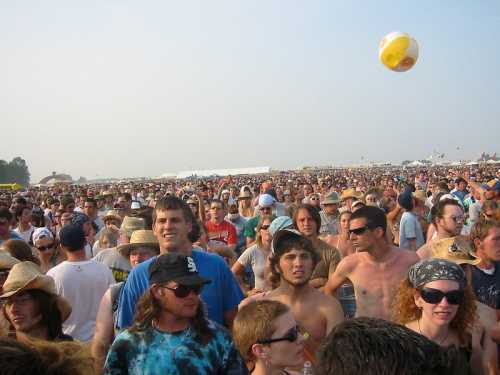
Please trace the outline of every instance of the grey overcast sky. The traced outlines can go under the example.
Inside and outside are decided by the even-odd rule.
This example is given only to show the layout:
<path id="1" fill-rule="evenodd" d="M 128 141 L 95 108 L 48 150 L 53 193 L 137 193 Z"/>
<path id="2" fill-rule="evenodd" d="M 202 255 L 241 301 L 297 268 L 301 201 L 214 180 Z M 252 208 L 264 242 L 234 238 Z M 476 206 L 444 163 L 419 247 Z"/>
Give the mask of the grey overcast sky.
<path id="1" fill-rule="evenodd" d="M 77 178 L 153 176 L 184 170 L 266 166 L 285 168 L 315 164 L 349 164 L 367 160 L 379 162 L 426 158 L 434 151 L 445 153 L 448 159 L 474 158 L 483 151 L 495 153 L 500 137 L 500 2 L 496 0 L 407 0 L 396 1 L 272 0 L 184 1 L 29 0 L 0 2 L 0 123 L 2 139 L 0 159 L 9 160 L 18 155 L 27 160 L 34 182 L 54 170 Z M 409 32 L 420 45 L 419 61 L 411 71 L 399 74 L 386 69 L 378 60 L 378 44 L 384 35 L 395 30 Z"/>

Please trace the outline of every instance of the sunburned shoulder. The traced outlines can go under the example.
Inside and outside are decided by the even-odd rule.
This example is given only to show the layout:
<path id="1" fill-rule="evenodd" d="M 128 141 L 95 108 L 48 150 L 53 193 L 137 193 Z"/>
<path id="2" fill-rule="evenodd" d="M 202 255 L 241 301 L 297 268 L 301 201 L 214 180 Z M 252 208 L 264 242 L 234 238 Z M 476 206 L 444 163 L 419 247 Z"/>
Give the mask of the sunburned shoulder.
<path id="1" fill-rule="evenodd" d="M 393 247 L 393 251 L 395 255 L 396 256 L 403 261 L 416 263 L 420 258 L 418 254 L 414 251 L 404 249 L 396 248 L 398 247 Z"/>

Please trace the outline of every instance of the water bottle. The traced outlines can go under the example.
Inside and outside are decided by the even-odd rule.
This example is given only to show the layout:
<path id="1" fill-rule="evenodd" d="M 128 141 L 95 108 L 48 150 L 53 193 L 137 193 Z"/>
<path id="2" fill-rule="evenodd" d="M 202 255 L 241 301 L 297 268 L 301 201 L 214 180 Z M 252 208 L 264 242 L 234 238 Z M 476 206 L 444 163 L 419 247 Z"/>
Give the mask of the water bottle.
<path id="1" fill-rule="evenodd" d="M 302 375 L 314 375 L 313 372 L 312 363 L 309 361 L 305 361 L 307 362 L 304 362 L 303 370 L 302 371 Z"/>

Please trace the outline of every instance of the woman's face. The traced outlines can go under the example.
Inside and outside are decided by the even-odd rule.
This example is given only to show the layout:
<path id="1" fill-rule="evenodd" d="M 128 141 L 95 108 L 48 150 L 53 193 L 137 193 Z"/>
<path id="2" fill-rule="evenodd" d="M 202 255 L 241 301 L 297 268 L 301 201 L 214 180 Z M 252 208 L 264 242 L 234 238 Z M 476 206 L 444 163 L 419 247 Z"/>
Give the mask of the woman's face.
<path id="1" fill-rule="evenodd" d="M 422 319 L 439 326 L 448 325 L 455 317 L 459 307 L 459 304 L 450 304 L 447 298 L 442 298 L 438 303 L 430 303 L 425 301 L 420 292 L 417 292 L 415 296 L 415 304 L 422 309 Z M 439 291 L 446 293 L 459 290 L 459 285 L 457 281 L 443 280 L 437 280 L 425 284 L 424 289 L 428 290 L 432 292 Z"/>
<path id="2" fill-rule="evenodd" d="M 30 332 L 41 322 L 42 318 L 36 301 L 30 293 L 24 292 L 26 293 L 20 293 L 14 296 L 8 298 L 5 302 L 5 311 L 8 319 L 16 331 L 28 333 Z"/>
<path id="3" fill-rule="evenodd" d="M 340 218 L 340 225 L 342 230 L 344 231 L 348 231 L 349 229 L 349 223 L 351 215 L 350 213 L 344 213 L 346 214 L 342 214 Z"/>
<path id="4" fill-rule="evenodd" d="M 49 258 L 53 256 L 55 251 L 54 243 L 54 239 L 46 237 L 38 239 L 35 243 L 35 247 L 37 251 L 37 254 L 40 259 L 45 259 Z"/>
<path id="5" fill-rule="evenodd" d="M 261 239 L 263 244 L 266 245 L 270 245 L 272 238 L 268 228 L 271 223 L 271 220 L 266 219 L 264 220 L 263 221 L 260 230 Z"/>
<path id="6" fill-rule="evenodd" d="M 271 365 L 275 368 L 296 367 L 301 366 L 304 360 L 303 351 L 304 346 L 303 344 L 304 340 L 303 336 L 299 333 L 296 340 L 292 342 L 285 340 L 269 344 L 270 352 L 268 357 Z M 276 329 L 271 338 L 280 338 L 286 336 L 297 327 L 297 323 L 291 312 L 287 312 L 276 319 L 274 322 Z"/>

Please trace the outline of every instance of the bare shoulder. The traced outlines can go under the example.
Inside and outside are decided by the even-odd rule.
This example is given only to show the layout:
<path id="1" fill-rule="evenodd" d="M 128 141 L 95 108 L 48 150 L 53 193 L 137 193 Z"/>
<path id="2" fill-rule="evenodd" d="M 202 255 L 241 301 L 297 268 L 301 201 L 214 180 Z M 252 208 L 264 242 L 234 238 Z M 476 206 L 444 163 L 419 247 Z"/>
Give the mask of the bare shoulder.
<path id="1" fill-rule="evenodd" d="M 252 302 L 256 301 L 265 300 L 269 300 L 273 299 L 271 295 L 271 292 L 263 292 L 248 297 L 242 300 L 238 306 L 238 310 Z"/>
<path id="2" fill-rule="evenodd" d="M 419 248 L 416 253 L 420 259 L 425 259 L 430 258 L 432 254 L 431 249 L 431 243 L 426 243 Z"/>
<path id="3" fill-rule="evenodd" d="M 403 249 L 398 248 L 393 246 L 393 250 L 397 255 L 401 262 L 406 264 L 411 265 L 418 262 L 420 259 L 419 255 L 414 251 Z"/>

